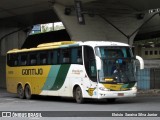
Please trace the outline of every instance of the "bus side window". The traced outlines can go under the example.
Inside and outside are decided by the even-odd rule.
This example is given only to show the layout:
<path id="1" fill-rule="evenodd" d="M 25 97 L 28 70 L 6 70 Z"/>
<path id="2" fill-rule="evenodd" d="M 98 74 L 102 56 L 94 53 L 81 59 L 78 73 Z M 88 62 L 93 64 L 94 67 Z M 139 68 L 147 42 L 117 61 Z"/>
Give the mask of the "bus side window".
<path id="1" fill-rule="evenodd" d="M 10 66 L 18 66 L 18 54 L 8 54 L 7 57 L 7 64 Z"/>
<path id="2" fill-rule="evenodd" d="M 66 64 L 70 63 L 70 49 L 61 49 L 60 52 L 60 65 L 61 63 L 64 64 L 62 63 Z"/>
<path id="3" fill-rule="evenodd" d="M 43 65 L 48 64 L 48 52 L 47 51 L 44 53 L 40 53 L 40 65 Z"/>
<path id="4" fill-rule="evenodd" d="M 59 50 L 55 49 L 51 51 L 50 54 L 50 64 L 54 65 L 57 64 L 58 64 L 58 57 L 59 59 L 58 51 Z"/>
<path id="5" fill-rule="evenodd" d="M 30 65 L 37 65 L 37 54 L 30 54 Z"/>
<path id="6" fill-rule="evenodd" d="M 16 59 L 14 62 L 14 66 L 17 66 L 18 65 L 18 61 Z"/>
<path id="7" fill-rule="evenodd" d="M 71 63 L 74 64 L 82 64 L 83 60 L 82 62 L 82 47 L 75 47 L 77 48 L 72 48 L 71 51 Z"/>
<path id="8" fill-rule="evenodd" d="M 82 58 L 77 58 L 77 62 L 78 64 L 82 64 L 83 60 L 82 62 Z"/>
<path id="9" fill-rule="evenodd" d="M 82 56 L 82 47 L 78 48 L 78 49 L 77 53 L 78 51 L 77 62 L 78 64 L 82 64 L 83 63 Z"/>
<path id="10" fill-rule="evenodd" d="M 24 66 L 27 65 L 27 55 L 25 53 L 24 55 L 20 55 L 20 65 Z"/>

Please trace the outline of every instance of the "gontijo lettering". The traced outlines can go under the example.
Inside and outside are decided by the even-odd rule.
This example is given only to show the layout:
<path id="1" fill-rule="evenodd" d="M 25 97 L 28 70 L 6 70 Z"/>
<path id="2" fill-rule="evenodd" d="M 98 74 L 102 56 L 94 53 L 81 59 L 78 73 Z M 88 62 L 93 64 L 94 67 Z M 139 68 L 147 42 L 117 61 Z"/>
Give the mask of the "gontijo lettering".
<path id="1" fill-rule="evenodd" d="M 37 68 L 39 69 L 22 69 L 22 75 L 43 75 L 43 69 L 41 68 Z"/>

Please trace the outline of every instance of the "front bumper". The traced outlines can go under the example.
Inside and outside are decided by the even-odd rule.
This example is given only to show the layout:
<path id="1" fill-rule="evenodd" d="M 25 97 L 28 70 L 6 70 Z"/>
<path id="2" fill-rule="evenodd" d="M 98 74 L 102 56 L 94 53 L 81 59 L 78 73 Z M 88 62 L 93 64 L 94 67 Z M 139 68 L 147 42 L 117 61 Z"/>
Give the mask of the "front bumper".
<path id="1" fill-rule="evenodd" d="M 134 90 L 130 90 L 128 91 L 99 91 L 98 94 L 98 99 L 111 98 L 120 98 L 131 97 L 135 97 L 137 93 L 137 90 L 132 91 Z"/>

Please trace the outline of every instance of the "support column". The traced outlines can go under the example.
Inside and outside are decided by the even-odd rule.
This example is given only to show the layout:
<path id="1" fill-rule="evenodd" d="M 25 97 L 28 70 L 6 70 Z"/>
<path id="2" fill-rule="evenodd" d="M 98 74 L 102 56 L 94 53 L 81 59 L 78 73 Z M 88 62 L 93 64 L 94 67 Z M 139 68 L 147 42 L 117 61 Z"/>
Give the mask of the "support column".
<path id="1" fill-rule="evenodd" d="M 69 34 L 72 40 L 79 41 L 115 41 L 119 42 L 128 43 L 128 39 L 117 30 L 110 24 L 107 22 L 102 18 L 97 15 L 93 16 L 95 17 L 90 17 L 90 16 L 85 14 L 84 16 L 85 18 L 85 25 L 81 25 L 78 23 L 76 13 L 73 9 L 70 15 L 66 15 L 64 14 L 65 6 L 61 5 L 62 4 L 55 3 L 53 7 L 55 11 L 63 23 Z M 113 14 L 106 15 L 108 14 L 106 14 L 102 17 L 104 17 L 114 24 L 114 25 L 122 31 L 127 35 L 129 35 L 133 32 L 140 26 L 141 26 L 144 21 L 144 19 L 140 20 L 137 19 L 136 15 L 131 13 L 123 14 L 120 12 L 113 13 Z M 129 45 L 133 43 L 134 36 L 135 38 L 136 32 L 130 39 Z M 121 13 L 120 15 L 117 13 Z"/>
<path id="2" fill-rule="evenodd" d="M 13 49 L 17 48 L 21 48 L 21 47 L 23 44 L 27 36 L 27 33 L 22 30 L 23 31 L 19 31 L 14 33 L 7 36 L 3 39 L 1 39 L 1 37 L 2 38 L 6 35 L 13 32 L 14 31 L 18 30 L 20 28 L 15 27 L 13 28 L 9 28 L 1 27 L 0 30 L 0 36 L 1 41 L 0 42 L 0 88 L 6 88 L 6 55 L 7 51 Z"/>

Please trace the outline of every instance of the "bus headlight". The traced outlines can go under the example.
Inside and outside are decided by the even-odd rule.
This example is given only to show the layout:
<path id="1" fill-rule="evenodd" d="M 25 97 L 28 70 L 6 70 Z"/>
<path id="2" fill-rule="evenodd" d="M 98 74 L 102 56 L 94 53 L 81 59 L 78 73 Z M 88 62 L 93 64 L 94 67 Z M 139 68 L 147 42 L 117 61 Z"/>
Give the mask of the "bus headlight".
<path id="1" fill-rule="evenodd" d="M 137 91 L 137 87 L 135 86 L 131 88 L 131 90 L 136 91 Z"/>
<path id="2" fill-rule="evenodd" d="M 109 91 L 111 90 L 104 88 L 106 87 L 99 87 L 100 90 L 105 91 Z"/>
<path id="3" fill-rule="evenodd" d="M 133 86 L 135 87 L 130 88 L 132 89 L 130 90 L 137 91 L 137 83 Z"/>

